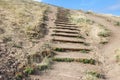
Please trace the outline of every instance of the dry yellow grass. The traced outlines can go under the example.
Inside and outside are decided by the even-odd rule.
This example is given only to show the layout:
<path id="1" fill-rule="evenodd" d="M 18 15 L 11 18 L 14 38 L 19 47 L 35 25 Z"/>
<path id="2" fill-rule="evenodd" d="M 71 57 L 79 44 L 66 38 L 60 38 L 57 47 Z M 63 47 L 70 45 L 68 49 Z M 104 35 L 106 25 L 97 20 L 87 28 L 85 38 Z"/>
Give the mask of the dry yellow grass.
<path id="1" fill-rule="evenodd" d="M 47 8 L 48 7 L 44 5 L 44 4 L 36 2 L 34 2 L 31 0 L 1 0 L 0 3 L 1 4 L 0 7 L 0 13 L 1 11 L 0 17 L 1 21 L 0 19 L 1 25 L 2 25 L 6 27 L 8 27 L 6 28 L 10 30 L 9 31 L 11 31 L 10 33 L 14 32 L 9 29 L 11 28 L 12 29 L 16 28 L 14 29 L 19 29 L 20 32 L 20 30 L 23 31 L 25 33 L 32 32 L 30 33 L 37 31 L 37 29 L 41 29 L 39 28 L 40 26 L 43 22 L 43 17 L 44 13 Z"/>
<path id="2" fill-rule="evenodd" d="M 0 45 L 1 48 L 2 44 L 6 45 L 7 51 L 6 53 L 10 53 L 5 57 L 1 57 L 0 61 L 1 60 L 3 60 L 1 67 L 6 64 L 3 63 L 7 63 L 7 62 L 10 56 L 16 59 L 20 64 L 21 65 L 17 66 L 19 68 L 20 66 L 20 68 L 27 63 L 27 56 L 31 54 L 33 52 L 30 50 L 35 50 L 34 53 L 39 52 L 41 47 L 39 44 L 36 49 L 35 45 L 39 43 L 36 43 L 38 39 L 35 38 L 40 38 L 42 36 L 46 34 L 43 34 L 44 30 L 42 29 L 46 26 L 42 26 L 41 28 L 42 23 L 44 23 L 44 17 L 46 10 L 47 12 L 48 6 L 42 3 L 40 3 L 30 0 L 0 0 Z M 5 66 L 8 67 L 10 66 Z M 32 40 L 31 38 L 32 36 Z M 33 41 L 34 39 L 34 43 Z"/>
<path id="3" fill-rule="evenodd" d="M 100 24 L 99 24 L 92 20 L 87 18 L 85 14 L 81 12 L 76 11 L 71 13 L 69 19 L 70 17 L 70 22 L 71 22 L 79 26 L 81 30 L 84 34 L 89 34 L 90 37 L 94 39 L 92 40 L 95 40 L 95 42 L 104 44 L 108 42 L 108 37 L 110 36 L 110 32 L 107 28 L 106 30 L 106 27 Z"/>

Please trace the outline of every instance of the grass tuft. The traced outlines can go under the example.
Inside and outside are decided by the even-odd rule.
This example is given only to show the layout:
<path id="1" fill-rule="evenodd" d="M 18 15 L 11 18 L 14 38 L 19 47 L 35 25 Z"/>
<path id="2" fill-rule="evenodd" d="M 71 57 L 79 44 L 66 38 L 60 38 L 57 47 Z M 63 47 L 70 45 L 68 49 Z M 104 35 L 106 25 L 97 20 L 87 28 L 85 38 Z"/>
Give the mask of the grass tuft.
<path id="1" fill-rule="evenodd" d="M 99 73 L 94 71 L 89 71 L 91 72 L 87 72 L 87 74 L 91 75 L 97 78 L 101 78 L 104 79 L 105 77 L 105 76 Z"/>
<path id="2" fill-rule="evenodd" d="M 95 65 L 96 61 L 93 59 L 81 59 L 69 58 L 54 58 L 51 60 L 59 62 L 80 62 L 86 64 L 91 64 Z"/>

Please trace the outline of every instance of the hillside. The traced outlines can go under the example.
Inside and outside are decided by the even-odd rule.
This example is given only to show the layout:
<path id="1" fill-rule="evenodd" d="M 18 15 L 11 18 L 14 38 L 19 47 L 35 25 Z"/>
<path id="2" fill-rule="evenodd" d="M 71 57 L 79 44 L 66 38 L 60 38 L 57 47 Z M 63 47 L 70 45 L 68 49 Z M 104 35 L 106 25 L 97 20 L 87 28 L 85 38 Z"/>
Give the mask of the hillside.
<path id="1" fill-rule="evenodd" d="M 0 80 L 120 80 L 120 44 L 119 46 L 120 40 L 120 17 L 106 14 L 99 14 L 89 11 L 85 12 L 80 10 L 72 10 L 54 6 L 29 0 L 0 0 Z"/>

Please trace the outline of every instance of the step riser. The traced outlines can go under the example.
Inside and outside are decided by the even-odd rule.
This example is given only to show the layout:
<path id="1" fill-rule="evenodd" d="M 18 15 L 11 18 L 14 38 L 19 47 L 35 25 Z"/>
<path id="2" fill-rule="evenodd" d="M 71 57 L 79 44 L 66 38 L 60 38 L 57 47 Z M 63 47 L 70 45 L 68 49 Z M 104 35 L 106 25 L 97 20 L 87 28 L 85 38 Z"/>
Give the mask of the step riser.
<path id="1" fill-rule="evenodd" d="M 78 26 L 66 24 L 56 24 L 56 26 L 67 27 L 79 28 L 78 27 Z"/>
<path id="2" fill-rule="evenodd" d="M 53 39 L 52 41 L 58 42 L 69 43 L 77 43 L 84 44 L 84 42 L 80 41 L 82 42 L 73 41 L 69 41 L 65 40 L 67 41 L 63 40 L 57 40 Z"/>
<path id="3" fill-rule="evenodd" d="M 87 51 L 88 51 L 88 52 L 92 50 L 88 49 L 79 49 L 67 48 L 60 48 L 60 50 L 55 49 L 54 51 L 59 52 L 63 52 L 76 51 L 84 51 L 82 50 Z M 58 49 L 59 49 L 59 48 L 58 47 Z"/>
<path id="4" fill-rule="evenodd" d="M 54 27 L 57 29 L 61 29 L 72 30 L 80 31 L 81 30 L 69 28 L 59 27 Z"/>
<path id="5" fill-rule="evenodd" d="M 56 34 L 52 34 L 52 36 L 56 36 L 67 37 L 75 37 L 75 38 L 79 36 L 68 35 Z"/>
<path id="6" fill-rule="evenodd" d="M 73 24 L 61 21 L 57 21 L 57 22 L 54 23 L 57 24 L 62 24 L 71 25 L 75 25 L 77 24 Z"/>
<path id="7" fill-rule="evenodd" d="M 53 30 L 53 32 L 60 33 L 65 33 L 76 34 L 80 34 L 78 32 L 74 32 L 66 31 L 61 31 Z"/>
<path id="8" fill-rule="evenodd" d="M 96 60 L 92 59 L 86 59 L 80 58 L 76 59 L 72 58 L 54 58 L 51 60 L 59 62 L 78 62 L 86 64 L 90 64 L 95 65 L 96 64 Z"/>

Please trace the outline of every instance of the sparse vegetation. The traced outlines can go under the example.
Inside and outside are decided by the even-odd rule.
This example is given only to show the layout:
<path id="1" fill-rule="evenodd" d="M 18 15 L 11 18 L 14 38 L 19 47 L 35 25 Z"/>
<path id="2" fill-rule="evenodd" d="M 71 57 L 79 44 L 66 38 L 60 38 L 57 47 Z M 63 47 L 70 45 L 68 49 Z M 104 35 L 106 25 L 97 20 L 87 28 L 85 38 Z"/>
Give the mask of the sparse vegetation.
<path id="1" fill-rule="evenodd" d="M 42 63 L 37 66 L 40 71 L 42 71 L 48 69 L 50 67 L 52 60 L 49 58 L 45 57 L 42 62 Z"/>
<path id="2" fill-rule="evenodd" d="M 101 38 L 100 44 L 107 44 L 109 41 L 107 38 Z"/>
<path id="3" fill-rule="evenodd" d="M 15 75 L 16 80 L 22 80 L 23 76 L 21 72 L 16 73 L 16 77 Z"/>
<path id="4" fill-rule="evenodd" d="M 3 38 L 3 42 L 6 43 L 12 41 L 12 38 L 9 36 L 4 36 Z"/>
<path id="5" fill-rule="evenodd" d="M 76 61 L 72 58 L 53 58 L 53 61 L 64 62 L 71 62 Z"/>
<path id="6" fill-rule="evenodd" d="M 97 78 L 101 78 L 104 79 L 105 77 L 105 76 L 99 73 L 94 71 L 91 71 L 86 73 L 92 76 Z"/>
<path id="7" fill-rule="evenodd" d="M 120 26 L 120 22 L 116 22 L 115 25 L 116 26 Z"/>
<path id="8" fill-rule="evenodd" d="M 93 14 L 93 12 L 91 11 L 87 11 L 86 14 Z"/>
<path id="9" fill-rule="evenodd" d="M 85 39 L 84 37 L 80 35 L 78 38 Z"/>
<path id="10" fill-rule="evenodd" d="M 90 51 L 86 50 L 81 50 L 80 52 L 84 53 L 88 53 Z"/>
<path id="11" fill-rule="evenodd" d="M 87 19 L 86 22 L 91 25 L 92 25 L 96 22 L 89 19 Z"/>
<path id="12" fill-rule="evenodd" d="M 26 67 L 24 71 L 24 73 L 25 73 L 29 75 L 34 73 L 34 68 L 32 67 Z"/>
<path id="13" fill-rule="evenodd" d="M 120 49 L 116 49 L 118 50 L 115 50 L 115 54 L 116 62 L 120 63 Z"/>
<path id="14" fill-rule="evenodd" d="M 65 51 L 61 48 L 56 48 L 54 50 L 59 52 L 63 52 Z"/>
<path id="15" fill-rule="evenodd" d="M 108 29 L 106 29 L 104 25 L 100 24 L 98 25 L 100 29 L 100 33 L 99 31 L 98 36 L 103 37 L 109 37 L 111 33 L 110 32 Z"/>
<path id="16" fill-rule="evenodd" d="M 110 36 L 110 32 L 106 30 L 107 31 L 102 31 L 97 34 L 102 37 L 106 37 Z"/>
<path id="17" fill-rule="evenodd" d="M 93 65 L 97 62 L 93 59 L 81 59 L 69 58 L 54 58 L 51 60 L 61 62 L 80 62 L 86 64 L 93 64 Z"/>

